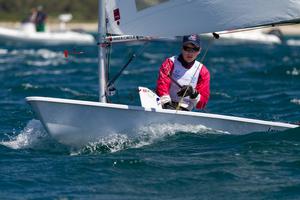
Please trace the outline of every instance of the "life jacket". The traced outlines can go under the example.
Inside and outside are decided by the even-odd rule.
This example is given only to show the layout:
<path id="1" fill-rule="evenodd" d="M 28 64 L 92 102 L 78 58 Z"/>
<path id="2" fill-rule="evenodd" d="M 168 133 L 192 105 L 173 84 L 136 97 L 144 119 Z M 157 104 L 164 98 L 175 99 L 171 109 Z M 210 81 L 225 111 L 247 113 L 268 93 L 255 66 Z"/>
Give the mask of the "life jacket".
<path id="1" fill-rule="evenodd" d="M 181 86 L 186 85 L 191 85 L 193 88 L 197 88 L 196 87 L 201 69 L 203 65 L 203 64 L 197 61 L 195 61 L 193 65 L 189 68 L 187 68 L 183 67 L 177 56 L 174 56 L 169 58 L 174 64 L 173 71 L 172 69 L 171 77 L 178 82 Z M 177 93 L 181 89 L 178 85 L 173 82 L 171 82 L 170 91 L 170 96 L 173 102 L 179 102 L 181 107 L 186 108 L 190 110 L 194 107 L 194 102 L 190 98 L 189 96 L 183 98 L 178 96 Z"/>

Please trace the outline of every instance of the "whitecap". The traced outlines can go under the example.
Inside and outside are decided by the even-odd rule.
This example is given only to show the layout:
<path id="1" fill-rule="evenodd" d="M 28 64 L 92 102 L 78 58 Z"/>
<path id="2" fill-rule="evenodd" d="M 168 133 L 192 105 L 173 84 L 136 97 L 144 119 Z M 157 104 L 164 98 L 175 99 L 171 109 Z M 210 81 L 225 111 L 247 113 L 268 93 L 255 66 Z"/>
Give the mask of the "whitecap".
<path id="1" fill-rule="evenodd" d="M 224 97 L 226 98 L 230 98 L 232 97 L 228 94 L 223 92 L 215 92 L 214 94 L 218 96 Z"/>
<path id="2" fill-rule="evenodd" d="M 300 99 L 294 99 L 290 100 L 290 102 L 296 104 L 300 105 Z"/>
<path id="3" fill-rule="evenodd" d="M 23 50 L 14 50 L 10 51 L 10 54 L 13 55 L 23 55 L 30 56 L 41 57 L 45 59 L 63 58 L 64 58 L 64 56 L 63 52 L 59 52 L 51 51 L 47 49 L 37 49 L 39 50 L 31 49 L 25 49 Z"/>
<path id="4" fill-rule="evenodd" d="M 3 55 L 8 53 L 8 50 L 6 49 L 0 49 L 0 55 Z"/>
<path id="5" fill-rule="evenodd" d="M 300 46 L 300 40 L 290 39 L 286 41 L 286 44 L 290 46 Z"/>
<path id="6" fill-rule="evenodd" d="M 298 70 L 298 69 L 294 67 L 293 70 L 289 71 L 290 70 L 286 71 L 287 76 L 288 75 L 292 75 L 295 76 L 300 75 L 300 70 Z"/>
<path id="7" fill-rule="evenodd" d="M 69 88 L 60 87 L 60 88 L 63 92 L 67 92 L 73 94 L 71 95 L 80 96 L 84 96 L 88 94 L 77 92 L 79 91 L 73 90 Z"/>
<path id="8" fill-rule="evenodd" d="M 24 90 L 33 89 L 37 89 L 42 88 L 40 86 L 36 86 L 29 83 L 23 83 L 22 86 L 24 89 Z"/>
<path id="9" fill-rule="evenodd" d="M 76 63 L 82 64 L 85 63 L 85 64 L 96 63 L 98 62 L 97 58 L 84 58 L 76 57 L 76 55 L 72 56 L 70 56 L 71 59 L 70 60 L 71 62 Z"/>
<path id="10" fill-rule="evenodd" d="M 36 69 L 38 70 L 28 71 L 22 72 L 24 71 L 22 71 L 15 74 L 18 77 L 30 76 L 39 75 L 46 75 L 44 74 L 51 75 L 58 75 L 63 74 L 63 70 L 52 70 Z"/>
<path id="11" fill-rule="evenodd" d="M 65 60 L 61 60 L 53 59 L 55 60 L 51 60 L 37 61 L 33 61 L 29 60 L 25 62 L 28 65 L 38 67 L 56 66 L 59 66 L 67 63 L 66 62 Z"/>
<path id="12" fill-rule="evenodd" d="M 114 153 L 125 149 L 134 148 L 140 148 L 144 146 L 150 145 L 158 141 L 162 140 L 168 136 L 172 136 L 178 133 L 206 134 L 228 134 L 228 132 L 216 131 L 201 125 L 193 125 L 171 124 L 151 124 L 153 125 L 143 127 L 135 130 L 129 130 L 132 131 L 137 132 L 136 137 L 130 137 L 125 133 L 116 133 L 112 134 L 107 137 L 99 139 L 98 141 L 92 142 L 80 149 L 73 150 L 70 155 L 93 154 L 110 153 Z"/>
<path id="13" fill-rule="evenodd" d="M 64 56 L 63 52 L 57 52 L 51 51 L 47 49 L 40 49 L 36 51 L 36 55 L 38 55 L 45 59 L 61 58 L 64 58 Z"/>
<path id="14" fill-rule="evenodd" d="M 79 149 L 74 149 L 72 150 L 70 155 L 73 156 L 85 154 L 95 154 L 108 153 L 106 152 L 112 153 L 129 148 L 133 146 L 132 144 L 133 140 L 129 139 L 127 135 L 119 134 L 112 134 L 110 135 L 93 142 L 91 142 Z"/>
<path id="15" fill-rule="evenodd" d="M 155 72 L 158 70 L 154 68 L 141 68 L 143 67 L 132 70 L 124 70 L 123 74 L 126 75 L 136 75 L 143 74 L 151 72 Z"/>
<path id="16" fill-rule="evenodd" d="M 47 134 L 40 121 L 36 120 L 33 120 L 29 121 L 25 128 L 17 135 L 12 136 L 8 136 L 10 140 L 6 141 L 1 141 L 0 144 L 13 149 L 22 149 L 31 148 L 33 147 L 40 142 L 43 138 L 47 137 Z"/>

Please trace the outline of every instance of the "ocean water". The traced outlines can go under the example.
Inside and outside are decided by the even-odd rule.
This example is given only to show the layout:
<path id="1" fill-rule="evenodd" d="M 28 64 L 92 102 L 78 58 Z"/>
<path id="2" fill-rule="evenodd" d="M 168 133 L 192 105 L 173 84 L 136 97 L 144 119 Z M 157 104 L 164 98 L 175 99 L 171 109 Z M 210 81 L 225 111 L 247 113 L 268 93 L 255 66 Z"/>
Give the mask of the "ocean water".
<path id="1" fill-rule="evenodd" d="M 43 96 L 98 101 L 98 91 L 97 46 L 33 46 L 29 45 L 19 46 L 0 44 L 0 199 L 188 199 L 300 199 L 300 129 L 269 133 L 253 133 L 245 135 L 234 135 L 217 132 L 198 126 L 166 125 L 146 127 L 141 131 L 141 137 L 129 138 L 124 135 L 116 135 L 93 142 L 80 149 L 76 149 L 60 144 L 49 135 L 26 103 L 24 98 L 28 96 Z M 205 47 L 210 47 L 203 62 L 211 72 L 211 96 L 206 112 L 293 123 L 300 121 L 300 37 L 286 37 L 287 43 L 280 45 L 246 44 L 233 43 L 229 44 L 203 42 Z M 132 62 L 116 82 L 117 94 L 110 99 L 116 103 L 140 105 L 137 92 L 138 85 L 154 89 L 156 82 L 158 69 L 164 59 L 179 52 L 180 42 L 172 41 L 154 41 L 146 44 L 144 51 Z M 110 66 L 111 70 L 110 77 L 113 77 L 129 58 L 132 53 L 138 51 L 144 43 L 113 44 Z M 70 51 L 84 51 L 79 55 L 71 55 L 67 60 L 62 53 L 66 49 Z"/>

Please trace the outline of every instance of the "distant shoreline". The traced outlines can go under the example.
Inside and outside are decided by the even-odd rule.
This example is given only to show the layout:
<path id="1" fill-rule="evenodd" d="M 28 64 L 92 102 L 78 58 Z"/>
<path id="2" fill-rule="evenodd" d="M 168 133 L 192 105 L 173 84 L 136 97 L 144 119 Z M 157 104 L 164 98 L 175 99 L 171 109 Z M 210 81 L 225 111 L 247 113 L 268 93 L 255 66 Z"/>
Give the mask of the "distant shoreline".
<path id="1" fill-rule="evenodd" d="M 87 32 L 97 32 L 98 28 L 98 24 L 95 22 L 90 22 L 86 23 L 82 22 L 76 22 L 72 23 L 67 23 L 66 26 L 67 29 L 76 29 L 83 30 Z M 0 27 L 13 28 L 17 28 L 20 26 L 20 22 L 0 22 Z M 47 25 L 50 30 L 58 30 L 59 28 L 59 23 L 53 23 L 49 22 L 51 23 L 47 23 Z"/>
<path id="2" fill-rule="evenodd" d="M 77 29 L 89 32 L 97 32 L 98 28 L 98 26 L 97 22 L 86 22 L 88 23 L 82 22 L 70 22 L 72 23 L 67 23 L 66 27 L 69 29 Z M 296 24 L 298 25 L 290 25 L 277 27 L 275 27 L 280 29 L 284 35 L 299 35 L 300 37 L 300 24 Z M 14 28 L 18 28 L 20 26 L 20 22 L 0 22 L 0 27 Z M 59 28 L 59 23 L 55 23 L 49 22 L 51 23 L 47 23 L 47 27 L 48 26 L 50 30 L 58 30 Z M 266 28 L 266 30 L 273 29 L 271 28 Z"/>

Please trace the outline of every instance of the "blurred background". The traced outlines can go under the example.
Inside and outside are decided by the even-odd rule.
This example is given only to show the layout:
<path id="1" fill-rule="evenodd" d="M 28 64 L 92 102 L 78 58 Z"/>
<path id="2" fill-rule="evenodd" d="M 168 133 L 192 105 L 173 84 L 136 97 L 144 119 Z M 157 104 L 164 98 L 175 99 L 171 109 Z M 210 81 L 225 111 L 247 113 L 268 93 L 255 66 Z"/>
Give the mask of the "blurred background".
<path id="1" fill-rule="evenodd" d="M 69 13 L 73 15 L 72 22 L 78 24 L 69 24 L 70 28 L 83 28 L 90 31 L 97 31 L 98 6 L 98 0 L 84 0 L 84 5 L 81 0 L 53 0 L 49 1 L 39 0 L 11 0 L 13 1 L 0 0 L 0 26 L 13 27 L 17 27 L 18 23 L 25 19 L 29 14 L 31 9 L 35 7 L 43 6 L 44 10 L 48 16 L 47 20 L 51 28 L 54 29 L 58 27 L 59 20 L 58 15 L 65 13 Z"/>

